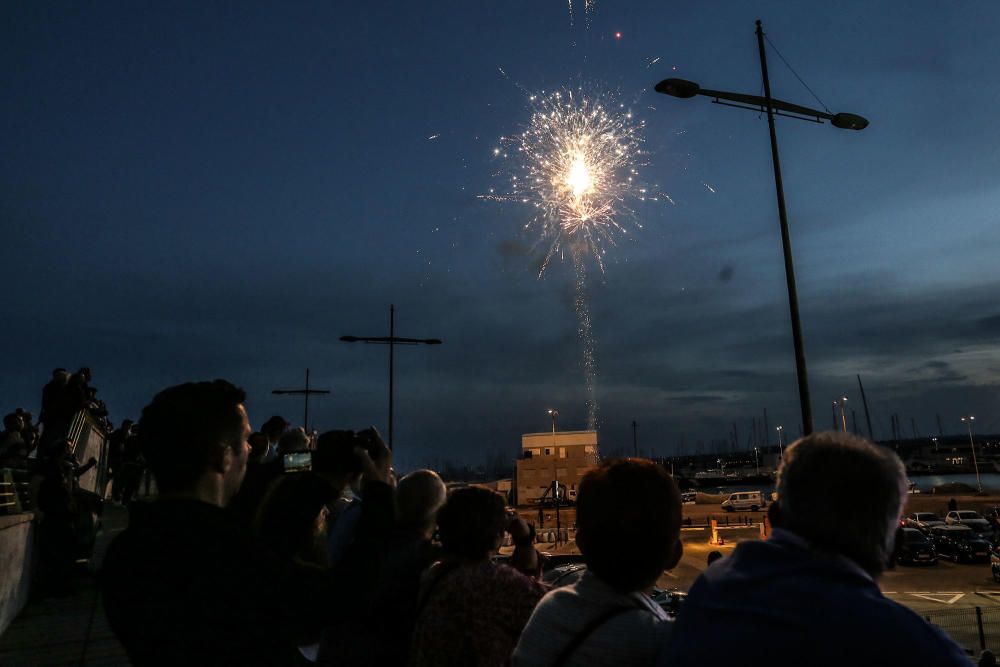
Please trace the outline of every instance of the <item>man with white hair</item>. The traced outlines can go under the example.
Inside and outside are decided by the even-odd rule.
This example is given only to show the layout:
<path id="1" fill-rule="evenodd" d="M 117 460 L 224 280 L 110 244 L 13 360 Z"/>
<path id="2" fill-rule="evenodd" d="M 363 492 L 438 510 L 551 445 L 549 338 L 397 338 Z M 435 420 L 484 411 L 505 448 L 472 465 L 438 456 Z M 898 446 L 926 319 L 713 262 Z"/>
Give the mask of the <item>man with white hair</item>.
<path id="1" fill-rule="evenodd" d="M 943 667 L 968 667 L 969 661 L 959 646 L 912 611 L 884 597 L 876 581 L 891 556 L 907 490 L 905 468 L 892 451 L 846 434 L 826 432 L 809 435 L 786 448 L 778 474 L 777 501 L 771 512 L 774 529 L 767 541 L 742 541 L 730 556 L 715 563 L 698 578 L 681 610 L 669 645 L 658 663 L 662 665 L 715 665 L 721 656 L 737 656 L 741 665 L 861 666 L 898 664 Z"/>
<path id="2" fill-rule="evenodd" d="M 364 613 L 330 631 L 321 651 L 321 662 L 325 664 L 349 664 L 358 667 L 382 665 L 403 665 L 407 663 L 410 643 L 417 615 L 421 573 L 440 557 L 440 548 L 431 542 L 437 526 L 437 513 L 448 497 L 446 486 L 438 474 L 430 470 L 417 470 L 406 475 L 399 481 L 396 491 L 396 512 L 395 529 L 387 544 L 379 581 L 370 603 Z"/>

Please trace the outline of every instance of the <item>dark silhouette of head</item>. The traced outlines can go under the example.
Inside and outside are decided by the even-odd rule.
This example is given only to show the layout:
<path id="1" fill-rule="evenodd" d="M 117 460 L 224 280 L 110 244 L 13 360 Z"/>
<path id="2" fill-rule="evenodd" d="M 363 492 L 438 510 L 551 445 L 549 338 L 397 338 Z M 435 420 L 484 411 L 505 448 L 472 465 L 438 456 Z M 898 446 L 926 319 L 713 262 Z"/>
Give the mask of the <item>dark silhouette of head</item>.
<path id="1" fill-rule="evenodd" d="M 710 566 L 716 561 L 723 558 L 723 554 L 717 550 L 713 550 L 708 554 L 707 559 L 707 565 Z"/>
<path id="2" fill-rule="evenodd" d="M 266 453 L 269 444 L 266 435 L 258 431 L 252 433 L 248 438 L 248 442 L 251 447 L 251 460 L 258 461 L 262 459 Z"/>
<path id="3" fill-rule="evenodd" d="M 785 449 L 777 480 L 778 507 L 775 525 L 793 532 L 808 540 L 819 550 L 848 557 L 874 576 L 880 574 L 892 553 L 896 527 L 899 523 L 907 490 L 907 479 L 903 465 L 898 456 L 888 449 L 845 433 L 819 432 L 802 438 Z M 850 480 L 850 493 L 844 493 L 845 480 Z"/>
<path id="4" fill-rule="evenodd" d="M 643 590 L 653 585 L 663 571 L 675 567 L 682 554 L 680 535 L 681 513 L 681 497 L 675 481 L 661 466 L 640 459 L 620 459 L 606 462 L 586 474 L 580 484 L 577 501 L 577 543 L 590 571 L 617 590 L 625 593 Z"/>
<path id="5" fill-rule="evenodd" d="M 503 496 L 487 488 L 476 486 L 470 486 L 453 490 L 439 511 L 437 517 L 440 539 L 444 550 L 452 555 L 475 561 L 488 559 L 500 545 L 505 528 L 509 522 L 505 510 L 506 505 Z"/>
<path id="6" fill-rule="evenodd" d="M 362 449 L 355 436 L 355 432 L 348 430 L 334 430 L 325 432 L 318 437 L 312 456 L 312 470 L 317 473 L 327 478 L 330 482 L 342 487 L 350 483 L 360 476 L 363 468 Z"/>
<path id="7" fill-rule="evenodd" d="M 162 493 L 191 490 L 206 472 L 215 471 L 225 478 L 226 501 L 237 491 L 244 473 L 247 454 L 244 437 L 249 434 L 243 403 L 246 397 L 243 390 L 223 380 L 182 384 L 163 390 L 143 409 L 139 424 L 141 450 Z M 226 450 L 231 450 L 238 457 L 233 467 L 225 462 Z"/>
<path id="8" fill-rule="evenodd" d="M 270 490 L 264 499 L 256 517 L 255 526 L 258 536 L 273 552 L 283 556 L 297 558 L 320 565 L 325 564 L 325 553 L 322 547 L 324 542 L 326 506 L 334 497 L 334 491 L 330 484 L 317 475 L 310 472 L 302 472 L 283 476 Z"/>
<path id="9" fill-rule="evenodd" d="M 277 442 L 280 438 L 282 434 L 290 425 L 289 421 L 278 415 L 274 415 L 267 420 L 262 426 L 260 431 L 265 434 L 270 442 Z"/>

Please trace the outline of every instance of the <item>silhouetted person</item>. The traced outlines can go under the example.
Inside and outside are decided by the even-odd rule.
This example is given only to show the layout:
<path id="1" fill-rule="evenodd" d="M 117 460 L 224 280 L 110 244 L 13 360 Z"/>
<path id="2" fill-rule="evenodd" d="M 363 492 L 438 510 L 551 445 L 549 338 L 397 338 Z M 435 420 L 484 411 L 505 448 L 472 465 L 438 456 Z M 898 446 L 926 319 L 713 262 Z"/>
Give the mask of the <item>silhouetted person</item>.
<path id="1" fill-rule="evenodd" d="M 120 503 L 129 504 L 137 495 L 142 480 L 146 472 L 146 461 L 143 455 L 140 436 L 137 425 L 133 425 L 128 436 L 124 439 L 120 463 L 121 473 L 121 492 Z"/>
<path id="2" fill-rule="evenodd" d="M 51 456 L 54 452 L 49 450 L 56 442 L 66 436 L 73 416 L 72 400 L 69 390 L 70 374 L 64 369 L 58 368 L 53 371 L 52 378 L 45 386 L 42 391 L 42 410 L 39 418 L 42 425 L 42 431 L 39 446 L 39 457 Z"/>
<path id="3" fill-rule="evenodd" d="M 384 665 L 406 665 L 416 614 L 421 575 L 433 563 L 441 557 L 441 549 L 432 540 L 437 524 L 436 515 L 448 496 L 445 484 L 437 474 L 429 470 L 417 470 L 399 480 L 396 496 L 396 521 L 394 530 L 386 546 L 386 556 L 380 579 L 367 609 L 360 609 L 353 622 L 342 624 L 336 632 L 329 633 L 320 656 L 320 663 L 335 665 L 348 664 L 357 667 Z"/>
<path id="4" fill-rule="evenodd" d="M 902 463 L 892 451 L 846 434 L 828 432 L 811 434 L 786 448 L 778 474 L 773 530 L 767 541 L 742 541 L 729 556 L 710 567 L 694 583 L 678 617 L 672 639 L 658 665 L 705 665 L 718 663 L 720 656 L 738 656 L 738 663 L 746 665 L 840 667 L 844 665 L 877 666 L 894 664 L 966 667 L 969 663 L 961 648 L 911 610 L 884 597 L 876 581 L 890 556 L 907 494 L 907 478 Z M 851 493 L 843 493 L 845 479 L 850 481 Z"/>
<path id="5" fill-rule="evenodd" d="M 318 475 L 308 471 L 284 476 L 273 485 L 264 498 L 255 520 L 255 531 L 263 545 L 283 557 L 326 568 L 327 505 L 335 494 L 330 485 Z"/>
<path id="6" fill-rule="evenodd" d="M 463 665 L 507 665 L 522 630 L 535 606 L 547 589 L 545 585 L 508 565 L 494 563 L 491 559 L 501 544 L 505 530 L 511 533 L 517 551 L 530 549 L 532 557 L 521 560 L 537 562 L 529 528 L 524 520 L 506 515 L 504 496 L 484 488 L 473 486 L 454 490 L 438 514 L 439 531 L 445 557 L 424 574 L 418 604 L 418 615 L 414 630 L 410 661 L 411 667 Z"/>
<path id="7" fill-rule="evenodd" d="M 278 444 L 282 435 L 290 425 L 288 421 L 279 415 L 274 415 L 267 420 L 262 426 L 260 430 L 267 437 L 268 443 L 268 448 L 263 458 L 264 463 L 275 459 L 278 455 Z"/>
<path id="8" fill-rule="evenodd" d="M 75 495 L 77 479 L 98 463 L 93 457 L 83 466 L 79 465 L 72 452 L 72 443 L 64 439 L 55 445 L 58 454 L 40 461 L 37 471 L 42 477 L 38 493 L 38 508 L 41 514 L 38 530 L 39 572 L 36 580 L 42 593 L 61 596 L 70 594 L 73 590 L 72 579 L 79 544 L 77 538 L 76 524 L 78 513 Z"/>
<path id="9" fill-rule="evenodd" d="M 717 550 L 713 550 L 708 554 L 707 559 L 707 565 L 710 566 L 719 559 L 723 558 L 723 554 Z"/>
<path id="10" fill-rule="evenodd" d="M 577 543 L 587 564 L 587 571 L 577 583 L 549 592 L 537 606 L 522 634 L 513 657 L 514 666 L 587 665 L 649 666 L 669 640 L 673 622 L 648 594 L 664 571 L 677 565 L 683 552 L 680 540 L 681 496 L 674 481 L 661 466 L 643 460 L 627 459 L 607 462 L 586 474 L 579 486 L 577 502 Z"/>
<path id="11" fill-rule="evenodd" d="M 108 467 L 110 471 L 112 483 L 112 499 L 120 503 L 124 486 L 125 472 L 123 468 L 125 443 L 132 434 L 133 420 L 125 419 L 117 430 L 112 432 L 108 439 Z"/>
<path id="12" fill-rule="evenodd" d="M 22 435 L 24 427 L 21 416 L 15 413 L 11 413 L 3 416 L 3 431 L 0 435 L 0 468 L 6 467 L 13 468 L 26 468 L 29 448 Z"/>
<path id="13" fill-rule="evenodd" d="M 957 511 L 958 507 L 958 504 L 956 499 L 955 498 L 951 498 L 948 502 L 948 511 Z"/>
<path id="14" fill-rule="evenodd" d="M 293 567 L 259 547 L 242 525 L 235 523 L 223 508 L 241 485 L 249 452 L 246 439 L 250 432 L 242 390 L 227 382 L 220 380 L 174 386 L 159 393 L 143 411 L 139 426 L 143 453 L 161 491 L 157 501 L 131 505 L 129 527 L 114 539 L 106 555 L 101 580 L 106 612 L 113 630 L 127 650 L 132 665 L 285 665 L 295 658 L 294 637 L 312 624 L 322 626 L 322 618 L 311 618 L 318 610 L 287 605 L 285 596 L 299 585 Z"/>

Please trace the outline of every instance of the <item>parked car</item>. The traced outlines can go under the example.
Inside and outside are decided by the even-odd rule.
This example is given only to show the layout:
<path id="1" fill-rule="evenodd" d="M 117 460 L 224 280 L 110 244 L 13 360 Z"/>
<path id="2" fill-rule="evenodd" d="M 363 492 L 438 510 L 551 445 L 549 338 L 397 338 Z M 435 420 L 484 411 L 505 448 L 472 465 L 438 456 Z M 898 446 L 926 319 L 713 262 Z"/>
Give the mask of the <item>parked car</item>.
<path id="1" fill-rule="evenodd" d="M 760 491 L 734 492 L 725 500 L 721 504 L 721 508 L 726 511 L 730 512 L 735 511 L 757 511 L 766 507 L 763 495 Z"/>
<path id="2" fill-rule="evenodd" d="M 992 527 L 986 519 L 982 517 L 979 513 L 971 510 L 957 510 L 948 512 L 945 518 L 945 522 L 949 525 L 966 525 L 978 533 L 992 533 Z"/>
<path id="3" fill-rule="evenodd" d="M 937 564 L 937 552 L 931 540 L 920 530 L 908 527 L 903 529 L 898 537 L 899 541 L 897 545 L 897 561 L 901 564 L 916 564 L 920 563 Z"/>
<path id="4" fill-rule="evenodd" d="M 984 562 L 990 560 L 991 547 L 988 542 L 981 537 L 967 525 L 955 525 L 937 526 L 931 529 L 931 538 L 939 557 L 952 559 L 956 563 L 961 561 L 970 562 Z"/>
<path id="5" fill-rule="evenodd" d="M 908 515 L 903 519 L 902 524 L 904 527 L 915 528 L 926 534 L 935 526 L 942 525 L 946 525 L 946 522 L 934 513 L 926 512 L 916 512 Z"/>

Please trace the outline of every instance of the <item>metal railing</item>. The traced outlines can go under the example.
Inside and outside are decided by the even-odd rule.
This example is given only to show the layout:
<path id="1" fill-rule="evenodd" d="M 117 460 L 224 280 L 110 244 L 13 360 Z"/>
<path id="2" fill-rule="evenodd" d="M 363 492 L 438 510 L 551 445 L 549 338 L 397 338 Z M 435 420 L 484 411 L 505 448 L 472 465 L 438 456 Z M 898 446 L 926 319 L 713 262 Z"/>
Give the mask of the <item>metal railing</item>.
<path id="1" fill-rule="evenodd" d="M 975 654 L 985 649 L 989 649 L 995 653 L 1000 652 L 1000 608 L 984 608 L 978 607 L 951 609 L 923 613 L 925 620 L 941 629 L 963 648 Z"/>

